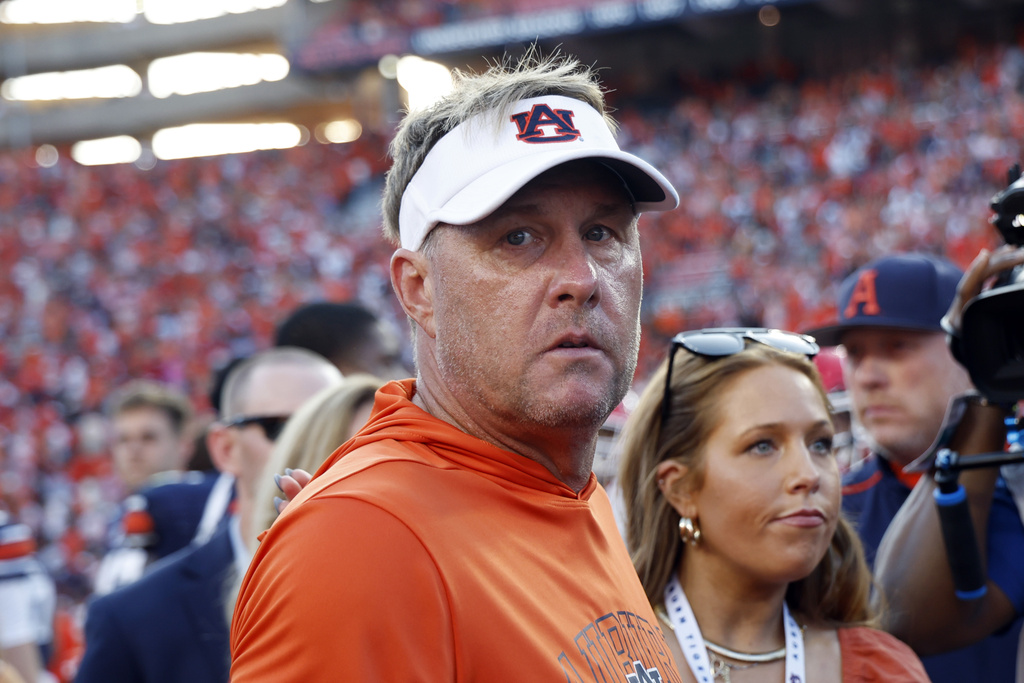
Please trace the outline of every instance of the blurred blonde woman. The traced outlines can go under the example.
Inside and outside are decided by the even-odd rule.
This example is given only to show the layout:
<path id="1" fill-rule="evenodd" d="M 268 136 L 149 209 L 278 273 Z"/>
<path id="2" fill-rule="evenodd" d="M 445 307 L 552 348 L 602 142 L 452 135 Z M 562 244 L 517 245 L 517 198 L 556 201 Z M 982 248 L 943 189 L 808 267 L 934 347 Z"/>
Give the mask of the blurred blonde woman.
<path id="1" fill-rule="evenodd" d="M 796 683 L 846 681 L 928 681 L 920 661 L 907 646 L 873 627 L 876 618 L 869 606 L 870 576 L 859 541 L 840 513 L 840 477 L 832 446 L 834 433 L 826 393 L 811 358 L 819 350 L 812 338 L 776 330 L 727 328 L 682 333 L 673 340 L 669 357 L 653 376 L 624 430 L 620 480 L 627 507 L 627 539 L 637 572 L 658 617 L 683 681 L 739 683 L 748 681 Z"/>
<path id="2" fill-rule="evenodd" d="M 323 390 L 308 401 L 287 421 L 281 434 L 276 441 L 254 501 L 254 529 L 267 530 L 279 514 L 275 499 L 280 499 L 281 491 L 277 483 L 281 474 L 295 470 L 315 472 L 329 455 L 350 438 L 366 423 L 373 405 L 374 393 L 385 381 L 369 375 L 353 375 L 345 377 L 341 384 Z"/>
<path id="3" fill-rule="evenodd" d="M 308 472 L 315 472 L 327 457 L 351 437 L 366 423 L 371 411 L 376 390 L 383 385 L 384 381 L 369 375 L 351 375 L 344 378 L 341 383 L 324 389 L 306 401 L 288 420 L 276 440 L 253 501 L 253 528 L 259 530 L 260 534 L 271 526 L 278 515 L 282 480 L 287 480 L 294 488 L 284 487 L 291 492 L 289 499 L 309 480 Z M 226 620 L 230 623 L 243 577 L 241 573 L 233 579 L 225 604 Z"/>

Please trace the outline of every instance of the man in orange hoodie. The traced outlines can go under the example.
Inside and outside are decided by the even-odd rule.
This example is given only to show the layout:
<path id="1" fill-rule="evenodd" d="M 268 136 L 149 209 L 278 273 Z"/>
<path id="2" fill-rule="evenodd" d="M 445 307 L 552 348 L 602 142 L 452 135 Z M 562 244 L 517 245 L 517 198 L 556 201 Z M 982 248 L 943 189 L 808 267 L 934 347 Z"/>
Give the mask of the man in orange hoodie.
<path id="1" fill-rule="evenodd" d="M 675 208 L 677 192 L 654 167 L 618 149 L 595 75 L 573 59 L 527 56 L 517 65 L 497 65 L 482 75 L 457 74 L 455 91 L 431 108 L 408 114 L 396 134 L 383 204 L 385 231 L 399 245 L 390 265 L 394 290 L 412 322 L 418 377 L 382 387 L 367 426 L 335 453 L 265 535 L 243 584 L 232 625 L 232 681 L 424 681 L 547 680 L 647 682 L 680 680 L 614 522 L 608 498 L 590 471 L 599 428 L 632 382 L 637 357 L 642 276 L 637 225 L 639 212 Z"/>

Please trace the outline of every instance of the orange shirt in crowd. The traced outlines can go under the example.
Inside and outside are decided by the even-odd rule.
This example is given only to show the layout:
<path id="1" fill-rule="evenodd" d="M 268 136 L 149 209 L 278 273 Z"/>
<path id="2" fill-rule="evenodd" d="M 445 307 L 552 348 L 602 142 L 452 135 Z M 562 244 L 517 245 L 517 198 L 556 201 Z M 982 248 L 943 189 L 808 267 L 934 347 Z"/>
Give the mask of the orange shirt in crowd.
<path id="1" fill-rule="evenodd" d="M 447 681 L 677 681 L 681 680 L 614 522 L 608 497 L 593 477 L 578 495 L 539 464 L 468 435 L 411 404 L 415 382 L 389 383 L 378 392 L 370 423 L 326 462 L 314 479 L 264 536 L 243 583 L 231 627 L 232 681 Z"/>
<path id="2" fill-rule="evenodd" d="M 918 683 L 928 683 L 930 679 L 918 657 L 909 646 L 887 633 L 876 629 L 860 627 L 838 629 L 842 666 L 842 683 L 880 683 L 887 682 Z"/>

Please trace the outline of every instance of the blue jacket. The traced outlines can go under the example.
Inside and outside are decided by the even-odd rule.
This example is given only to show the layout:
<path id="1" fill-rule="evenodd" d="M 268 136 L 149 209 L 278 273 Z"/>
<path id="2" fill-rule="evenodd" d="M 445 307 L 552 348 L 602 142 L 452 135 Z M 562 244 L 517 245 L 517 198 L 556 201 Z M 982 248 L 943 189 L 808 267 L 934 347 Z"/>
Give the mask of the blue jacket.
<path id="1" fill-rule="evenodd" d="M 1008 627 L 976 644 L 944 654 L 920 658 L 933 683 L 980 683 L 1014 681 L 1019 637 L 1024 619 L 1020 616 L 1024 610 L 1024 573 L 1019 568 L 1024 565 L 1024 528 L 1012 497 L 1000 479 L 994 495 L 988 527 L 989 543 L 987 564 L 990 577 L 1001 588 L 1017 609 L 1018 617 Z M 877 548 L 888 526 L 911 492 L 910 488 L 900 480 L 884 458 L 874 455 L 862 468 L 845 476 L 843 482 L 843 511 L 856 528 L 865 548 L 869 564 L 873 565 Z"/>
<path id="2" fill-rule="evenodd" d="M 234 558 L 227 524 L 223 524 L 207 543 L 183 549 L 158 563 L 140 580 L 97 599 L 89 606 L 85 629 L 86 648 L 75 682 L 80 683 L 225 683 L 229 680 L 230 657 L 228 624 L 225 612 L 225 596 L 235 577 Z"/>

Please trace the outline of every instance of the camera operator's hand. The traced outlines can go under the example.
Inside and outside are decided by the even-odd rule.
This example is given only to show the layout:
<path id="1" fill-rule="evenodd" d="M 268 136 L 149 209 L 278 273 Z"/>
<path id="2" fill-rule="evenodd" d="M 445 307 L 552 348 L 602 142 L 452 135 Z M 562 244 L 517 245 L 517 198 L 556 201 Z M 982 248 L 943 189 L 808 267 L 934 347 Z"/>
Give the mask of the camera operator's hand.
<path id="1" fill-rule="evenodd" d="M 1004 271 L 1024 263 L 1024 248 L 1002 245 L 994 251 L 982 249 L 970 265 L 958 284 L 955 297 L 942 321 L 943 328 L 951 335 L 960 335 L 963 311 L 968 303 L 982 292 L 987 282 Z"/>

